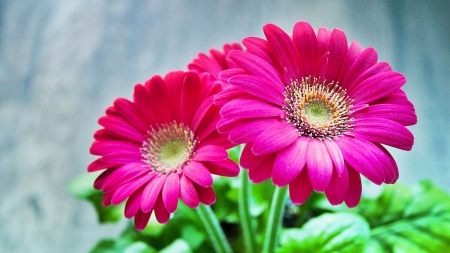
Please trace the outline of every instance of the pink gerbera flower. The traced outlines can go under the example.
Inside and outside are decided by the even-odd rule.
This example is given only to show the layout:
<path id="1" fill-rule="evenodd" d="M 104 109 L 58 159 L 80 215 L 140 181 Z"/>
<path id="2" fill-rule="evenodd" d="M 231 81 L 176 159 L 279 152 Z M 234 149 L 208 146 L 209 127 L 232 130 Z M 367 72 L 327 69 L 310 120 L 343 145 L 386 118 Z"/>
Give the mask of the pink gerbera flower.
<path id="1" fill-rule="evenodd" d="M 280 187 L 288 185 L 291 199 L 296 204 L 304 203 L 312 191 L 324 192 L 330 203 L 334 205 L 344 202 L 351 208 L 359 203 L 361 192 L 360 173 L 375 184 L 394 183 L 398 178 L 398 168 L 393 158 L 382 144 L 405 150 L 411 150 L 414 139 L 412 133 L 405 127 L 417 123 L 414 107 L 401 89 L 406 81 L 403 75 L 392 70 L 387 62 L 377 62 L 377 52 L 372 48 L 362 49 L 357 42 L 352 42 L 349 47 L 345 35 L 339 28 L 332 31 L 323 28 L 319 29 L 317 35 L 307 22 L 295 23 L 292 38 L 272 23 L 263 27 L 267 40 L 251 37 L 242 40 L 248 51 L 231 51 L 228 58 L 240 67 L 221 72 L 220 78 L 232 85 L 215 97 L 216 104 L 225 104 L 220 112 L 222 117 L 218 125 L 219 132 L 229 133 L 229 140 L 235 144 L 246 143 L 241 159 L 241 165 L 249 171 L 249 177 L 255 184 L 272 178 L 273 183 Z"/>
<path id="2" fill-rule="evenodd" d="M 165 223 L 169 220 L 170 214 L 176 211 L 179 197 L 188 207 L 196 208 L 200 202 L 209 205 L 215 202 L 215 195 L 212 188 L 213 180 L 211 174 L 226 176 L 236 176 L 239 172 L 239 166 L 228 158 L 227 148 L 232 147 L 226 137 L 217 132 L 216 125 L 219 119 L 219 108 L 212 104 L 213 96 L 221 89 L 220 85 L 211 83 L 209 74 L 199 75 L 194 72 L 185 72 L 180 71 L 167 74 L 164 79 L 159 76 L 154 76 L 143 85 L 135 85 L 134 100 L 130 101 L 122 98 L 115 100 L 114 105 L 106 110 L 106 116 L 99 118 L 99 124 L 105 127 L 94 134 L 95 140 L 90 150 L 92 154 L 102 156 L 87 167 L 89 172 L 106 169 L 95 181 L 94 187 L 105 192 L 103 205 L 117 205 L 126 200 L 125 217 L 130 218 L 135 217 L 135 227 L 141 231 L 147 223 L 153 211 L 159 223 Z"/>

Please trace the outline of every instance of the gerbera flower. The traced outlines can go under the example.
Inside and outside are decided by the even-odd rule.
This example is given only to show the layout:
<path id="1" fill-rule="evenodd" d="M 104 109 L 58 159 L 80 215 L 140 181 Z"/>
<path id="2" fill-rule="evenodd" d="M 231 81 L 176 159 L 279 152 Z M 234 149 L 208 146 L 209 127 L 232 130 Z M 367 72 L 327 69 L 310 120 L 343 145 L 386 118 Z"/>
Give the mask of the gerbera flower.
<path id="1" fill-rule="evenodd" d="M 211 174 L 226 176 L 236 176 L 239 172 L 239 166 L 228 158 L 227 148 L 232 147 L 226 137 L 217 132 L 216 125 L 219 119 L 219 108 L 212 104 L 213 96 L 221 89 L 220 85 L 212 84 L 208 74 L 200 75 L 194 72 L 185 72 L 180 71 L 167 74 L 164 79 L 159 76 L 154 76 L 143 85 L 139 84 L 135 86 L 133 101 L 120 98 L 114 101 L 114 105 L 106 110 L 106 116 L 100 118 L 99 122 L 104 128 L 96 132 L 90 152 L 101 157 L 89 165 L 88 172 L 106 169 L 95 181 L 94 188 L 104 190 L 103 205 L 117 205 L 126 200 L 125 217 L 130 218 L 135 217 L 135 227 L 140 230 L 144 229 L 153 211 L 159 223 L 165 223 L 169 220 L 170 214 L 176 211 L 179 197 L 188 207 L 196 208 L 200 202 L 209 205 L 215 202 L 215 195 L 212 188 L 213 180 Z"/>
<path id="2" fill-rule="evenodd" d="M 398 178 L 398 168 L 393 158 L 382 144 L 405 150 L 411 150 L 414 139 L 412 133 L 405 127 L 417 123 L 414 107 L 401 89 L 406 81 L 403 75 L 392 70 L 387 62 L 377 62 L 377 52 L 372 48 L 363 49 L 356 41 L 348 45 L 345 34 L 339 29 L 330 30 L 319 28 L 317 35 L 307 22 L 295 23 L 292 38 L 272 23 L 264 26 L 265 39 L 250 37 L 242 41 L 248 51 L 231 51 L 228 56 L 239 68 L 222 71 L 220 79 L 228 82 L 231 86 L 216 96 L 216 103 L 224 105 L 220 111 L 222 118 L 218 125 L 219 132 L 228 133 L 230 141 L 236 144 L 246 143 L 241 158 L 241 165 L 249 171 L 249 177 L 255 184 L 272 178 L 273 183 L 280 187 L 289 185 L 290 199 L 297 204 L 302 204 L 308 197 L 312 190 L 325 193 L 330 203 L 334 205 L 344 202 L 351 208 L 359 203 L 361 192 L 360 173 L 375 184 L 394 183 Z"/>

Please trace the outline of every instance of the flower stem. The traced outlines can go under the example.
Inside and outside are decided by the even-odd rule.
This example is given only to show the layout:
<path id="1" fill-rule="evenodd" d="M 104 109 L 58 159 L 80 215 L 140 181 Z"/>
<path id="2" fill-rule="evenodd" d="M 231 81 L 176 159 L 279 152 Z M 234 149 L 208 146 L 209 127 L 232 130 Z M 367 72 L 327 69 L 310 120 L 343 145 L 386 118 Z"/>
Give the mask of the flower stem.
<path id="1" fill-rule="evenodd" d="M 239 191 L 239 199 L 238 204 L 240 221 L 242 228 L 244 238 L 245 248 L 245 253 L 252 253 L 256 252 L 256 243 L 255 239 L 254 230 L 252 227 L 252 221 L 250 211 L 250 199 L 251 195 L 250 188 L 250 184 L 248 178 L 248 170 L 241 170 L 241 187 Z"/>
<path id="2" fill-rule="evenodd" d="M 264 245 L 263 250 L 264 253 L 273 253 L 277 245 L 279 233 L 281 227 L 281 223 L 284 212 L 285 203 L 287 190 L 287 187 L 281 187 L 283 188 L 276 187 L 272 201 L 268 221 L 265 237 Z"/>
<path id="3" fill-rule="evenodd" d="M 217 253 L 230 253 L 232 252 L 231 248 L 219 223 L 216 217 L 209 206 L 203 205 L 201 203 L 197 209 L 197 212 L 200 218 L 204 225 L 209 237 L 211 240 L 214 248 Z"/>

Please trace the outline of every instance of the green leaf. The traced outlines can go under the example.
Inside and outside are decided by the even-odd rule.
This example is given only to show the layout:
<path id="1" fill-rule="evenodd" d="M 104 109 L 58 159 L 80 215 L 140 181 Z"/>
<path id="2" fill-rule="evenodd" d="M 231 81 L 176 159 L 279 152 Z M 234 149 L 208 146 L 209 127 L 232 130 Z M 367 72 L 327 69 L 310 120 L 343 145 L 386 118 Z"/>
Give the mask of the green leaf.
<path id="1" fill-rule="evenodd" d="M 358 215 L 347 213 L 336 213 L 334 214 L 324 214 L 316 218 L 310 220 L 300 229 L 286 229 L 282 234 L 280 242 L 281 246 L 277 252 L 279 253 L 298 252 L 307 252 L 326 253 L 337 252 L 346 253 L 361 252 L 364 248 L 370 232 L 369 227 L 366 221 Z"/>
<path id="2" fill-rule="evenodd" d="M 108 206 L 106 207 L 102 205 L 102 201 L 103 195 L 102 191 L 95 190 L 93 187 L 93 183 L 100 173 L 86 173 L 76 178 L 69 183 L 68 187 L 68 191 L 76 196 L 77 198 L 85 200 L 91 203 L 94 207 L 97 213 L 99 222 L 102 223 L 113 223 L 117 222 L 123 218 L 124 203 L 120 205 L 116 206 Z"/>
<path id="3" fill-rule="evenodd" d="M 365 252 L 406 252 L 410 253 L 421 252 L 447 252 L 450 247 L 450 197 L 448 193 L 438 188 L 428 181 L 424 181 L 420 183 L 420 188 L 414 191 L 400 185 L 386 185 L 381 195 L 375 199 L 362 199 L 360 204 L 354 211 L 365 217 L 368 221 L 372 229 L 370 242 L 367 247 Z"/>
<path id="4" fill-rule="evenodd" d="M 157 251 L 148 245 L 143 242 L 139 242 L 139 241 L 131 244 L 127 247 L 124 249 L 123 253 L 157 253 Z"/>
<path id="5" fill-rule="evenodd" d="M 177 239 L 171 244 L 160 251 L 158 252 L 163 253 L 190 253 L 193 251 L 189 248 L 189 244 L 185 241 L 181 239 Z"/>

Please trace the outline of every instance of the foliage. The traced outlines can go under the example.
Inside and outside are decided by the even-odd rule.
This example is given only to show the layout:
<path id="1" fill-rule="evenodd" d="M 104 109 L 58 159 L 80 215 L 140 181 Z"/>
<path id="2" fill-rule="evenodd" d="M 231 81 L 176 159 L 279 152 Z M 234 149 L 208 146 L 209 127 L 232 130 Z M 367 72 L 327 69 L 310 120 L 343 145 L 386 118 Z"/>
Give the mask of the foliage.
<path id="1" fill-rule="evenodd" d="M 445 191 L 438 188 L 428 181 L 422 181 L 417 189 L 411 189 L 398 184 L 384 186 L 382 193 L 376 198 L 363 197 L 357 208 L 349 209 L 344 206 L 333 207 L 325 203 L 323 194 L 313 193 L 304 205 L 298 207 L 287 202 L 283 223 L 283 228 L 279 242 L 278 253 L 299 252 L 316 252 L 320 253 L 337 252 L 361 252 L 365 253 L 398 252 L 418 253 L 427 252 L 446 252 L 450 247 L 450 195 Z M 180 201 L 178 208 L 166 225 L 161 225 L 152 218 L 146 228 L 142 232 L 136 231 L 131 222 L 118 238 L 105 238 L 92 247 L 91 253 L 113 253 L 124 252 L 128 253 L 213 252 L 214 249 L 195 210 L 189 208 Z M 233 178 L 215 178 L 214 189 L 218 198 L 212 208 L 231 245 L 234 252 L 244 252 L 242 233 L 239 222 L 238 207 L 238 192 L 240 188 L 240 180 Z M 89 201 L 96 210 L 100 223 L 116 222 L 123 217 L 123 206 L 103 207 L 101 203 L 102 193 L 93 189 L 92 184 L 97 174 L 88 174 L 74 180 L 69 186 L 69 191 L 79 198 Z M 267 224 L 268 212 L 274 189 L 270 181 L 259 184 L 252 184 L 250 209 L 255 236 L 260 248 L 264 239 L 264 231 Z M 241 151 L 239 147 L 229 151 L 231 158 L 237 160 Z"/>

